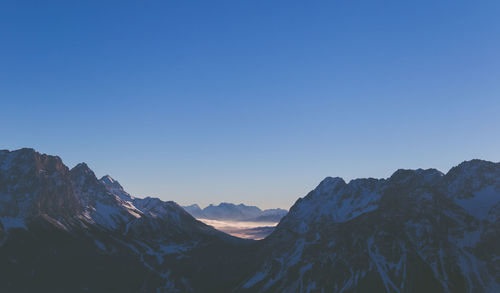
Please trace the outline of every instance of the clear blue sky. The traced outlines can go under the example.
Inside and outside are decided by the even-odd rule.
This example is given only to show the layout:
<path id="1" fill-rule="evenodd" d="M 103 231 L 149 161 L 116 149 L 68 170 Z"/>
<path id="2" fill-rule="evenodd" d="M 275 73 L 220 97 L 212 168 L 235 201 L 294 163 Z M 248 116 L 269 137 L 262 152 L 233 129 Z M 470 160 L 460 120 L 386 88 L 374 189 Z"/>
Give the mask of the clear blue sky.
<path id="1" fill-rule="evenodd" d="M 151 195 L 185 204 L 198 203 L 202 205 L 224 201 L 287 208 L 327 176 L 340 176 L 347 180 L 359 177 L 388 177 L 398 168 L 436 168 L 445 171 L 464 160 L 477 158 L 500 161 L 500 1 L 226 1 L 1 1 L 0 9 L 0 148 L 13 149 L 30 146 L 44 153 L 59 155 L 69 167 L 84 160 L 100 176 L 108 174 L 120 181 L 129 192 L 137 196 Z"/>

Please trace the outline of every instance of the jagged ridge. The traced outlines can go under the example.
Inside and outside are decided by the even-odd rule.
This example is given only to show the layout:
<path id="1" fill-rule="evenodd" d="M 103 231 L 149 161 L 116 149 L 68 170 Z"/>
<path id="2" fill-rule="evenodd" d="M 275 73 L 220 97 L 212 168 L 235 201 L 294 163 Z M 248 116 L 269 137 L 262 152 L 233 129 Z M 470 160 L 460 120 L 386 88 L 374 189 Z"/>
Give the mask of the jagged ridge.
<path id="1" fill-rule="evenodd" d="M 349 291 L 364 292 L 382 291 L 393 292 L 498 292 L 500 288 L 500 229 L 500 164 L 473 159 L 451 169 L 446 175 L 434 169 L 398 170 L 389 179 L 357 179 L 346 183 L 340 178 L 327 178 L 305 197 L 297 201 L 272 234 L 263 242 L 262 259 L 267 259 L 256 272 L 240 285 L 239 289 L 261 292 L 310 292 L 323 290 L 333 292 Z"/>

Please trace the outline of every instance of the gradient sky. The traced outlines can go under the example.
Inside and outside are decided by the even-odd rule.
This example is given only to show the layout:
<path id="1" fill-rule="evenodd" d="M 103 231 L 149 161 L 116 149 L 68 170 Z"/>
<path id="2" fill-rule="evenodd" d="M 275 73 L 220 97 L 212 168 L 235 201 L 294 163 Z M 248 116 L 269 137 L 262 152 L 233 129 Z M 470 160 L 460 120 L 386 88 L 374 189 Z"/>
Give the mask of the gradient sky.
<path id="1" fill-rule="evenodd" d="M 85 160 L 98 176 L 110 174 L 135 196 L 155 196 L 184 204 L 197 203 L 202 206 L 223 201 L 287 208 L 313 188 L 326 176 L 340 176 L 347 180 L 359 177 L 388 177 L 398 168 L 437 168 L 445 172 L 462 161 L 474 158 L 500 161 L 500 1 L 230 1 L 0 1 L 0 149 L 32 147 L 41 152 L 60 156 L 69 167 Z"/>

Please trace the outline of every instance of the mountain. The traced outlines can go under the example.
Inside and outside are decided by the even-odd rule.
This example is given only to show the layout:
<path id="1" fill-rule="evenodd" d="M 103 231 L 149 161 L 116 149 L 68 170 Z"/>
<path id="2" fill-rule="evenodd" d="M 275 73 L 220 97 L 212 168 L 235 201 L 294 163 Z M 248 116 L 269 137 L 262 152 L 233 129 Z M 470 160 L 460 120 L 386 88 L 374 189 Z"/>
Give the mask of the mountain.
<path id="1" fill-rule="evenodd" d="M 461 164 L 444 174 L 434 169 L 398 170 L 389 179 L 356 179 L 347 183 L 340 178 L 326 178 L 314 190 L 296 202 L 271 235 L 262 241 L 262 246 L 257 254 L 262 262 L 257 270 L 239 285 L 238 291 L 265 292 L 500 292 L 500 163 L 472 160 Z"/>
<path id="2" fill-rule="evenodd" d="M 194 217 L 203 219 L 220 220 L 245 221 L 268 222 L 278 222 L 287 212 L 285 209 L 270 209 L 262 210 L 255 206 L 247 206 L 243 204 L 236 205 L 231 203 L 227 203 L 223 202 L 216 206 L 212 204 L 202 209 L 196 204 L 182 207 Z"/>
<path id="3" fill-rule="evenodd" d="M 82 163 L 69 170 L 58 157 L 41 154 L 29 148 L 15 151 L 0 150 L 0 292 L 500 292 L 500 164 L 478 160 L 466 161 L 453 168 L 446 175 L 435 169 L 398 170 L 388 179 L 358 179 L 347 182 L 340 178 L 327 177 L 313 190 L 296 202 L 269 236 L 259 241 L 244 240 L 232 237 L 198 221 L 176 203 L 149 197 L 140 198 L 129 195 L 118 182 L 108 175 L 98 179 L 88 166 Z M 227 204 L 222 206 L 231 209 L 236 205 Z M 260 228 L 256 233 L 268 233 Z"/>
<path id="4" fill-rule="evenodd" d="M 198 221 L 173 202 L 165 202 L 155 198 L 135 198 L 126 193 L 119 183 L 108 176 L 98 179 L 84 162 L 69 170 L 58 157 L 41 154 L 31 149 L 22 149 L 15 151 L 0 150 L 0 291 L 5 292 L 31 291 L 68 292 L 88 291 L 93 292 L 128 292 L 185 291 L 196 290 L 200 284 L 209 288 L 219 281 L 210 275 L 213 252 L 222 248 L 230 252 L 234 246 L 246 248 L 246 242 L 232 237 Z M 222 268 L 220 272 L 229 276 L 237 274 L 238 270 L 227 272 Z M 225 262 L 220 256 L 218 262 Z"/>
<path id="5" fill-rule="evenodd" d="M 197 204 L 193 204 L 188 206 L 183 206 L 184 210 L 185 210 L 194 217 L 196 218 L 200 218 L 200 215 L 202 215 L 203 211 Z"/>

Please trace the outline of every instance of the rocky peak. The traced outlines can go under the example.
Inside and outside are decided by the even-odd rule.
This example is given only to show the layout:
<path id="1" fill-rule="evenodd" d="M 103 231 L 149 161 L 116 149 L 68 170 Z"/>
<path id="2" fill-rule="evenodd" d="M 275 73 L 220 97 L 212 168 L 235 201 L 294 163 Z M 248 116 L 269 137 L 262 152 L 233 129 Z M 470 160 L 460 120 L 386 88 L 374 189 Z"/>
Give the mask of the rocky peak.
<path id="1" fill-rule="evenodd" d="M 385 182 L 386 181 L 385 179 L 365 178 L 361 178 L 357 179 L 354 179 L 350 181 L 347 185 L 352 189 L 358 191 L 360 191 L 368 189 L 373 189 L 379 186 Z"/>
<path id="2" fill-rule="evenodd" d="M 414 170 L 408 169 L 398 169 L 388 180 L 388 184 L 394 186 L 403 186 L 406 188 L 410 188 L 428 186 L 434 186 L 438 184 L 442 181 L 443 173 L 435 169 L 418 169 Z"/>
<path id="3" fill-rule="evenodd" d="M 114 180 L 111 176 L 107 175 L 105 175 L 100 179 L 98 180 L 102 183 L 107 187 L 110 188 L 116 189 L 123 190 L 123 188 L 118 181 Z"/>
<path id="4" fill-rule="evenodd" d="M 314 193 L 317 194 L 323 194 L 335 192 L 346 185 L 346 183 L 342 178 L 338 177 L 327 177 L 321 181 L 319 185 L 315 188 Z"/>
<path id="5" fill-rule="evenodd" d="M 194 204 L 190 205 L 183 208 L 190 208 L 196 210 L 201 210 L 201 209 L 198 204 Z"/>
<path id="6" fill-rule="evenodd" d="M 498 168 L 500 165 L 500 163 L 496 163 L 488 161 L 476 159 L 472 159 L 474 160 L 465 161 L 461 163 L 457 166 L 450 169 L 449 174 L 451 175 L 457 173 L 469 173 L 467 174 L 476 173 L 480 173 L 497 172 Z"/>
<path id="7" fill-rule="evenodd" d="M 94 173 L 88 166 L 86 163 L 83 162 L 78 164 L 70 170 L 71 175 L 73 178 L 88 177 L 97 179 Z"/>
<path id="8" fill-rule="evenodd" d="M 108 175 L 105 175 L 98 181 L 110 192 L 121 199 L 125 201 L 129 201 L 133 200 L 133 198 L 130 194 L 126 192 L 119 182 Z"/>
<path id="9" fill-rule="evenodd" d="M 57 156 L 53 156 L 41 154 L 30 148 L 23 148 L 23 149 L 12 151 L 4 150 L 0 151 L 0 171 L 8 172 L 12 175 L 26 177 L 30 172 L 34 177 L 38 174 L 51 174 L 54 172 L 68 173 L 67 167 L 63 164 L 61 159 Z"/>
<path id="10" fill-rule="evenodd" d="M 452 196 L 462 196 L 481 189 L 489 185 L 497 185 L 500 189 L 500 163 L 495 163 L 476 159 L 476 160 L 467 161 L 463 162 L 457 166 L 450 169 L 450 170 L 445 176 L 445 181 L 448 186 L 448 190 Z"/>
<path id="11" fill-rule="evenodd" d="M 0 215 L 12 217 L 27 217 L 45 214 L 51 217 L 66 218 L 70 217 L 78 212 L 80 208 L 78 201 L 73 192 L 68 174 L 68 168 L 64 165 L 59 157 L 42 154 L 27 148 L 14 151 L 0 151 L 0 164 L 1 168 L 0 177 L 0 193 L 2 197 L 3 204 L 0 208 Z"/>
<path id="12" fill-rule="evenodd" d="M 202 209 L 197 204 L 193 204 L 191 205 L 182 207 L 189 213 L 194 217 L 201 217 L 202 213 Z"/>
<path id="13" fill-rule="evenodd" d="M 500 213 L 500 164 L 475 160 L 458 165 L 445 175 L 435 169 L 397 170 L 388 180 L 356 179 L 343 186 L 339 185 L 340 180 L 325 180 L 303 199 L 297 201 L 266 241 L 273 248 L 269 250 L 269 260 L 241 287 L 253 292 L 296 292 L 303 290 L 305 284 L 315 284 L 314 290 L 339 291 L 452 292 L 500 292 L 500 272 L 498 268 Z M 333 274 L 339 278 L 327 278 Z M 418 273 L 419 279 L 413 279 Z"/>
<path id="14" fill-rule="evenodd" d="M 328 223 L 340 223 L 348 221 L 360 215 L 374 210 L 378 208 L 378 201 L 381 197 L 381 193 L 380 189 L 384 180 L 370 179 L 362 179 L 352 180 L 347 185 L 342 178 L 336 177 L 327 177 L 312 191 L 302 199 L 299 199 L 292 207 L 287 215 L 282 220 L 278 226 L 277 230 L 290 230 L 300 234 L 308 233 L 311 227 Z"/>

